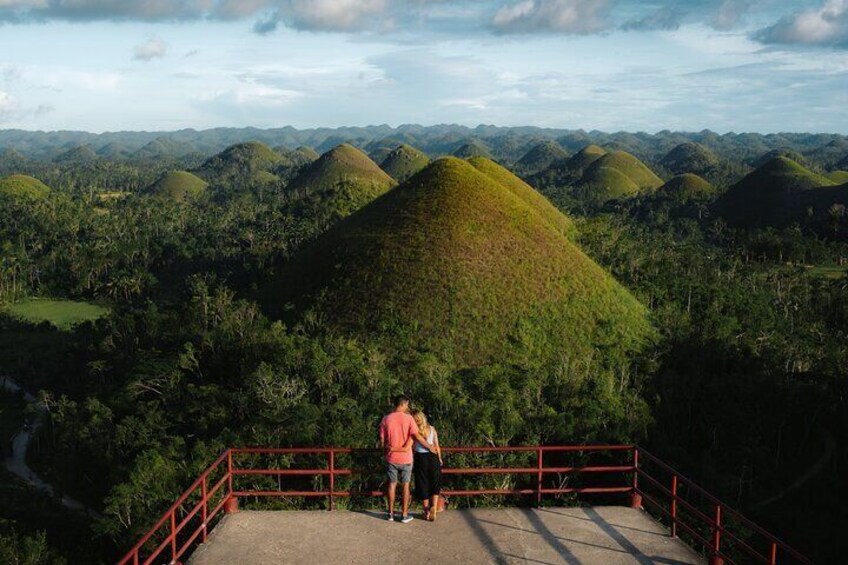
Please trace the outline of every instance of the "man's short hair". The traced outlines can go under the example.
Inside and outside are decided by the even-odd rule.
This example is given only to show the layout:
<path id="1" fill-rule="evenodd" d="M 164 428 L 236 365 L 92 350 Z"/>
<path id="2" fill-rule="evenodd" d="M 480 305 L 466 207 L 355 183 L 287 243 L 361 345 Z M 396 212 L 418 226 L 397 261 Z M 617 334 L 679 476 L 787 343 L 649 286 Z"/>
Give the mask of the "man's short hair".
<path id="1" fill-rule="evenodd" d="M 399 407 L 403 405 L 404 404 L 409 403 L 409 399 L 406 395 L 400 394 L 401 395 L 396 395 L 394 398 L 394 407 Z"/>

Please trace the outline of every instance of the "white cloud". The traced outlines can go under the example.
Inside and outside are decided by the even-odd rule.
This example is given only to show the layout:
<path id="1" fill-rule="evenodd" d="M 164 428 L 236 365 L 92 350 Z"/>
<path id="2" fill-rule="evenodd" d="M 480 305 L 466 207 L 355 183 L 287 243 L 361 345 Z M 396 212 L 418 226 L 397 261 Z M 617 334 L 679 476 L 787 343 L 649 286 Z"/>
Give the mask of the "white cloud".
<path id="1" fill-rule="evenodd" d="M 497 11 L 492 21 L 493 28 L 504 33 L 522 33 L 545 32 L 576 34 L 588 34 L 601 32 L 609 28 L 611 24 L 608 18 L 611 5 L 610 0 L 521 0 L 520 2 L 505 6 Z"/>
<path id="2" fill-rule="evenodd" d="M 710 21 L 710 25 L 716 29 L 724 31 L 735 28 L 741 21 L 752 5 L 752 0 L 723 0 L 721 5 Z"/>
<path id="3" fill-rule="evenodd" d="M 133 48 L 133 60 L 148 62 L 154 59 L 165 57 L 168 50 L 168 44 L 159 38 L 151 38 L 146 42 L 138 45 Z"/>
<path id="4" fill-rule="evenodd" d="M 848 0 L 826 0 L 823 4 L 816 8 L 805 10 L 783 18 L 773 25 L 761 30 L 756 34 L 756 38 L 766 43 L 814 45 L 848 47 Z"/>

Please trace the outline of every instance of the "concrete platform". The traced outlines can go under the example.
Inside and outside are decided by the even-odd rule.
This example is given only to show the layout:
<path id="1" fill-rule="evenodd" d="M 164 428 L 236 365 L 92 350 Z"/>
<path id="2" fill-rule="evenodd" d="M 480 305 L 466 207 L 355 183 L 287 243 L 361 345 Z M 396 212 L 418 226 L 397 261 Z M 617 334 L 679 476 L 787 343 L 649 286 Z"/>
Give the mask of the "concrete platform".
<path id="1" fill-rule="evenodd" d="M 409 524 L 389 523 L 378 512 L 318 511 L 245 511 L 225 517 L 209 536 L 208 543 L 198 547 L 189 561 L 189 565 L 250 565 L 292 563 L 386 564 L 401 563 L 405 565 L 448 563 L 559 564 L 701 564 L 705 561 L 681 541 L 669 537 L 667 531 L 644 511 L 621 507 L 522 509 L 518 508 L 451 510 L 439 515 L 437 522 L 431 523 L 418 519 Z"/>

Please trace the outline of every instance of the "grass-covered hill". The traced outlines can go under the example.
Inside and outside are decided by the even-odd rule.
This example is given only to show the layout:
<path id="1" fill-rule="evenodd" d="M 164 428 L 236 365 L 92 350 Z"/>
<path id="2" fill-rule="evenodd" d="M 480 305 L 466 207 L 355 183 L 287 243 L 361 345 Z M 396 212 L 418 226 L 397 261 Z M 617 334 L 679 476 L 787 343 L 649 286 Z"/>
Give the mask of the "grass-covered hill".
<path id="1" fill-rule="evenodd" d="M 396 184 L 395 180 L 387 174 L 361 150 L 348 144 L 342 144 L 327 152 L 314 162 L 304 167 L 286 188 L 286 192 L 292 200 L 299 201 L 306 210 L 318 211 L 331 216 L 344 217 L 365 205 L 386 192 Z"/>
<path id="2" fill-rule="evenodd" d="M 563 161 L 569 157 L 569 153 L 565 151 L 560 144 L 552 140 L 545 140 L 535 145 L 516 162 L 516 170 L 523 174 L 531 174 L 536 173 L 550 167 L 553 163 Z"/>
<path id="3" fill-rule="evenodd" d="M 50 188 L 37 179 L 26 175 L 16 174 L 0 179 L 0 197 L 18 200 L 38 200 L 46 197 L 50 192 Z"/>
<path id="4" fill-rule="evenodd" d="M 452 155 L 462 159 L 467 159 L 473 157 L 485 157 L 490 159 L 494 158 L 488 148 L 482 142 L 475 140 L 473 140 L 460 146 L 453 151 Z"/>
<path id="5" fill-rule="evenodd" d="M 700 144 L 691 142 L 686 142 L 676 146 L 660 160 L 659 164 L 670 172 L 677 175 L 687 173 L 694 173 L 700 175 L 709 172 L 719 165 L 720 162 L 718 158 L 712 151 Z"/>
<path id="6" fill-rule="evenodd" d="M 764 164 L 738 182 L 719 198 L 715 206 L 716 212 L 734 225 L 755 226 L 779 226 L 795 221 L 803 220 L 804 215 L 808 213 L 806 203 L 811 200 L 821 200 L 813 193 L 823 187 L 835 186 L 831 180 L 815 173 L 791 159 L 779 156 Z"/>
<path id="7" fill-rule="evenodd" d="M 604 155 L 592 162 L 585 171 L 577 186 L 576 195 L 586 203 L 600 204 L 610 200 L 630 197 L 640 193 L 650 192 L 663 185 L 663 181 L 638 159 L 632 155 L 623 151 L 613 151 Z"/>
<path id="8" fill-rule="evenodd" d="M 836 170 L 838 171 L 833 171 L 825 175 L 829 180 L 836 184 L 841 184 L 848 183 L 848 171 L 840 170 Z"/>
<path id="9" fill-rule="evenodd" d="M 461 366 L 474 366 L 491 361 L 512 362 L 543 362 L 566 350 L 573 362 L 626 363 L 627 355 L 641 346 L 652 334 L 644 306 L 519 196 L 468 162 L 454 158 L 441 158 L 404 183 L 330 229 L 297 256 L 281 274 L 265 298 L 277 312 L 290 302 L 301 312 L 311 310 L 340 332 L 366 339 L 386 340 L 396 350 L 430 348 Z"/>
<path id="10" fill-rule="evenodd" d="M 608 153 L 604 149 L 594 144 L 591 144 L 584 147 L 571 157 L 568 164 L 569 168 L 578 174 L 582 174 L 584 170 L 597 160 Z"/>
<path id="11" fill-rule="evenodd" d="M 234 145 L 207 160 L 195 173 L 208 181 L 217 180 L 227 180 L 238 178 L 247 183 L 257 180 L 256 175 L 260 172 L 269 172 L 278 166 L 284 163 L 284 158 L 279 154 L 266 145 L 260 142 L 253 141 Z"/>
<path id="12" fill-rule="evenodd" d="M 691 173 L 685 173 L 674 177 L 657 190 L 657 195 L 676 203 L 702 202 L 706 202 L 715 197 L 716 193 L 715 188 L 707 181 L 698 175 Z"/>
<path id="13" fill-rule="evenodd" d="M 299 168 L 309 164 L 317 160 L 321 156 L 314 149 L 304 146 L 300 146 L 295 149 L 284 153 L 283 155 L 291 167 Z"/>
<path id="14" fill-rule="evenodd" d="M 429 164 L 430 160 L 426 154 L 419 150 L 406 144 L 402 144 L 388 153 L 384 160 L 380 163 L 380 167 L 389 175 L 399 182 L 404 181 L 421 170 Z"/>
<path id="15" fill-rule="evenodd" d="M 799 152 L 784 148 L 777 148 L 764 153 L 755 159 L 751 160 L 751 166 L 758 168 L 779 157 L 783 157 L 807 168 L 811 168 L 807 159 L 801 154 Z"/>
<path id="16" fill-rule="evenodd" d="M 193 174 L 185 171 L 170 171 L 162 175 L 152 184 L 144 190 L 145 194 L 177 201 L 187 201 L 198 197 L 202 195 L 208 185 L 204 180 Z"/>
<path id="17" fill-rule="evenodd" d="M 95 161 L 99 158 L 96 152 L 88 145 L 79 146 L 73 147 L 57 155 L 53 160 L 56 163 L 87 163 Z"/>
<path id="18" fill-rule="evenodd" d="M 491 160 L 483 157 L 473 157 L 467 161 L 478 170 L 508 189 L 536 211 L 540 216 L 568 238 L 576 237 L 576 227 L 571 219 L 551 204 L 549 200 L 521 179 L 505 168 Z"/>

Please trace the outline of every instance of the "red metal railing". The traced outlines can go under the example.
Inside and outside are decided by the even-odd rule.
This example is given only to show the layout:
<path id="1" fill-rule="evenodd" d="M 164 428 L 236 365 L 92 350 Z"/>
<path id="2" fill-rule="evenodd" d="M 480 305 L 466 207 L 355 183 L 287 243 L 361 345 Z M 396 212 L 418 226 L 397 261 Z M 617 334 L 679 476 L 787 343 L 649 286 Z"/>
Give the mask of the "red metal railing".
<path id="1" fill-rule="evenodd" d="M 523 475 L 535 479 L 522 488 L 443 489 L 443 493 L 450 496 L 511 495 L 533 495 L 538 506 L 544 495 L 580 494 L 628 495 L 630 504 L 640 507 L 642 499 L 670 517 L 672 537 L 680 526 L 688 536 L 704 548 L 712 563 L 733 562 L 728 553 L 728 545 L 763 563 L 776 563 L 779 552 L 804 563 L 811 563 L 791 548 L 766 532 L 642 449 L 629 445 L 581 445 L 577 446 L 465 447 L 442 448 L 445 454 L 535 454 L 535 465 L 520 467 L 447 467 L 442 470 L 443 475 Z M 377 466 L 379 449 L 322 448 L 232 448 L 225 451 L 168 510 L 153 527 L 120 561 L 120 565 L 176 564 L 198 540 L 205 543 L 208 530 L 222 511 L 235 511 L 238 499 L 247 497 L 308 498 L 327 498 L 327 509 L 333 510 L 338 498 L 383 496 L 383 490 L 337 488 L 336 478 L 363 475 Z M 261 463 L 262 456 L 290 458 L 308 456 L 326 459 L 326 467 L 314 468 L 269 468 L 249 466 Z M 722 521 L 722 515 L 734 517 L 734 524 L 740 524 L 761 536 L 770 544 L 768 559 L 749 545 L 741 533 Z M 602 454 L 608 457 L 623 453 L 628 461 L 624 464 L 562 464 L 568 454 L 590 457 Z M 712 518 L 705 515 L 689 499 L 678 492 L 679 483 L 707 498 L 716 508 Z M 235 489 L 234 483 L 240 479 L 270 477 L 277 479 L 278 488 Z M 619 480 L 570 487 L 561 477 L 593 476 L 619 475 Z M 655 476 L 648 474 L 639 455 L 671 475 L 671 490 L 667 489 Z M 338 467 L 339 457 L 360 456 L 369 456 L 370 462 L 361 469 Z M 300 482 L 308 478 L 321 483 L 318 488 L 282 489 L 283 477 Z M 690 515 L 706 521 L 707 534 L 686 519 Z M 670 502 L 668 508 L 654 498 L 655 491 L 666 495 Z M 557 475 L 561 480 L 556 484 L 545 486 L 547 475 Z M 639 478 L 648 481 L 650 493 L 643 489 Z"/>
<path id="2" fill-rule="evenodd" d="M 634 493 L 643 501 L 649 503 L 645 508 L 668 522 L 672 536 L 677 536 L 679 530 L 696 545 L 701 546 L 713 565 L 738 562 L 774 564 L 779 563 L 813 563 L 791 547 L 712 495 L 676 470 L 642 448 L 636 450 L 636 471 L 634 479 Z M 649 473 L 647 469 L 656 469 L 663 477 Z"/>

